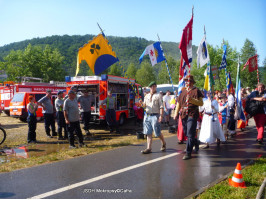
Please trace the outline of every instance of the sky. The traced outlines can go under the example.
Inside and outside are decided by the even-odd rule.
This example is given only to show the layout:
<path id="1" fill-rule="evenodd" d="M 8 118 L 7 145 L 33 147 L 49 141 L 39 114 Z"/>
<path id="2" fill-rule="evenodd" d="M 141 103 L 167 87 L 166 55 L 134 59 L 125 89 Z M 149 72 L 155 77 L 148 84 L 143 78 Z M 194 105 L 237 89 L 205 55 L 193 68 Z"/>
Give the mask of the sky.
<path id="1" fill-rule="evenodd" d="M 266 56 L 266 0 L 162 0 L 57 0 L 0 0 L 0 46 L 33 38 L 50 36 L 55 35 L 81 35 L 90 34 L 97 35 L 100 31 L 96 23 L 99 23 L 107 37 L 110 36 L 133 37 L 139 37 L 156 41 L 158 33 L 161 41 L 180 42 L 183 29 L 191 18 L 192 8 L 194 5 L 193 36 L 193 45 L 199 45 L 204 33 L 204 24 L 206 28 L 207 43 L 220 46 L 223 40 L 228 41 L 230 46 L 240 51 L 243 46 L 246 39 L 251 40 L 254 44 L 260 59 L 259 64 L 261 65 Z"/>

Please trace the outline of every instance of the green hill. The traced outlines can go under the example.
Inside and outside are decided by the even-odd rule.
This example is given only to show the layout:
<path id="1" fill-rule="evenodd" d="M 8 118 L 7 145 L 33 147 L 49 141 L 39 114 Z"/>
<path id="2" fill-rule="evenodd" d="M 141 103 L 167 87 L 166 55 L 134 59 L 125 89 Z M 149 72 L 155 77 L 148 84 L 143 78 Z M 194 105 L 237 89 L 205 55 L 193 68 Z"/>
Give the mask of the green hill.
<path id="1" fill-rule="evenodd" d="M 73 76 L 76 69 L 76 58 L 78 50 L 81 47 L 89 41 L 93 39 L 94 35 L 82 35 L 84 36 L 76 35 L 71 36 L 67 35 L 60 36 L 54 35 L 56 36 L 52 36 L 41 38 L 35 38 L 18 42 L 13 43 L 0 47 L 0 60 L 3 61 L 4 56 L 8 55 L 11 50 L 24 50 L 29 43 L 33 46 L 37 45 L 42 46 L 49 45 L 53 48 L 57 48 L 64 57 L 65 57 L 63 66 L 67 73 L 69 75 Z M 151 44 L 155 41 L 149 41 L 145 39 L 136 37 L 123 37 L 107 36 L 109 42 L 112 46 L 123 66 L 127 69 L 128 65 L 131 63 L 138 65 L 139 61 L 138 62 L 139 57 L 142 53 L 147 45 Z M 178 47 L 179 44 L 174 42 L 162 42 L 162 46 L 167 57 L 171 57 L 176 60 L 180 59 L 180 51 Z M 193 45 L 193 57 L 196 58 L 196 53 L 197 47 Z M 147 55 L 144 59 L 149 59 Z"/>

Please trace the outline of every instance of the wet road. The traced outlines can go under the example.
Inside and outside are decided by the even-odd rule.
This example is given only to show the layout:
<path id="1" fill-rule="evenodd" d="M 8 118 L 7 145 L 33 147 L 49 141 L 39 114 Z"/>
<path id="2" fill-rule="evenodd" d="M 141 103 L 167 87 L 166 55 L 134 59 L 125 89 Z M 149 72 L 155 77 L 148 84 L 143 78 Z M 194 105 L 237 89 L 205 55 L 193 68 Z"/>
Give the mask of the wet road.
<path id="1" fill-rule="evenodd" d="M 52 199 L 61 198 L 87 198 L 85 199 L 95 198 L 184 198 L 235 169 L 237 162 L 240 162 L 243 166 L 248 161 L 266 153 L 266 146 L 259 145 L 255 142 L 256 138 L 256 131 L 254 126 L 249 128 L 244 132 L 239 132 L 236 137 L 230 140 L 229 143 L 221 146 L 211 145 L 209 149 L 202 149 L 197 153 L 193 153 L 193 159 L 185 161 L 182 160 L 183 155 L 182 151 L 186 145 L 178 145 L 176 136 L 171 137 L 166 139 L 167 145 L 167 152 L 160 152 L 160 142 L 157 140 L 153 142 L 153 153 L 148 155 L 143 155 L 139 152 L 145 148 L 145 144 L 135 145 L 125 147 L 59 162 L 7 173 L 0 174 L 0 198 L 54 198 Z"/>

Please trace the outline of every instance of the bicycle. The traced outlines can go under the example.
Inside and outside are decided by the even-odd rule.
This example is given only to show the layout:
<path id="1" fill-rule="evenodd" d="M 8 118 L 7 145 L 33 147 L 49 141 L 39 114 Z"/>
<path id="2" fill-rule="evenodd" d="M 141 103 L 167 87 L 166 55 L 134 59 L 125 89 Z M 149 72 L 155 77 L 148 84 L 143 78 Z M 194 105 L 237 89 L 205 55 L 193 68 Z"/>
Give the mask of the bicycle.
<path id="1" fill-rule="evenodd" d="M 5 141 L 6 137 L 6 132 L 4 128 L 0 126 L 0 145 Z"/>

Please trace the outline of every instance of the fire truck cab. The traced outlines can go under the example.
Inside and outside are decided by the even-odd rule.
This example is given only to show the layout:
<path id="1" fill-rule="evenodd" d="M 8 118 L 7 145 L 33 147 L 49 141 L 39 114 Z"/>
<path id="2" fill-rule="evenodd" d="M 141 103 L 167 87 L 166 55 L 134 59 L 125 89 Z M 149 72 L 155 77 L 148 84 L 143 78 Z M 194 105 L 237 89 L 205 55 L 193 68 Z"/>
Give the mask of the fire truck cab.
<path id="1" fill-rule="evenodd" d="M 127 118 L 135 117 L 133 106 L 139 102 L 139 98 L 143 98 L 142 88 L 141 85 L 137 84 L 134 79 L 129 79 L 122 77 L 108 75 L 104 75 L 98 76 L 82 76 L 72 77 L 66 76 L 66 82 L 68 86 L 67 89 L 67 93 L 74 85 L 77 89 L 78 96 L 83 90 L 88 90 L 90 95 L 94 95 L 102 93 L 101 95 L 97 97 L 95 96 L 93 103 L 92 101 L 91 109 L 92 121 L 96 123 L 101 123 L 105 121 L 106 110 L 105 112 L 106 105 L 103 105 L 103 107 L 100 107 L 101 102 L 107 97 L 107 91 L 110 90 L 112 91 L 112 95 L 115 100 L 116 104 L 116 119 L 121 126 Z"/>

